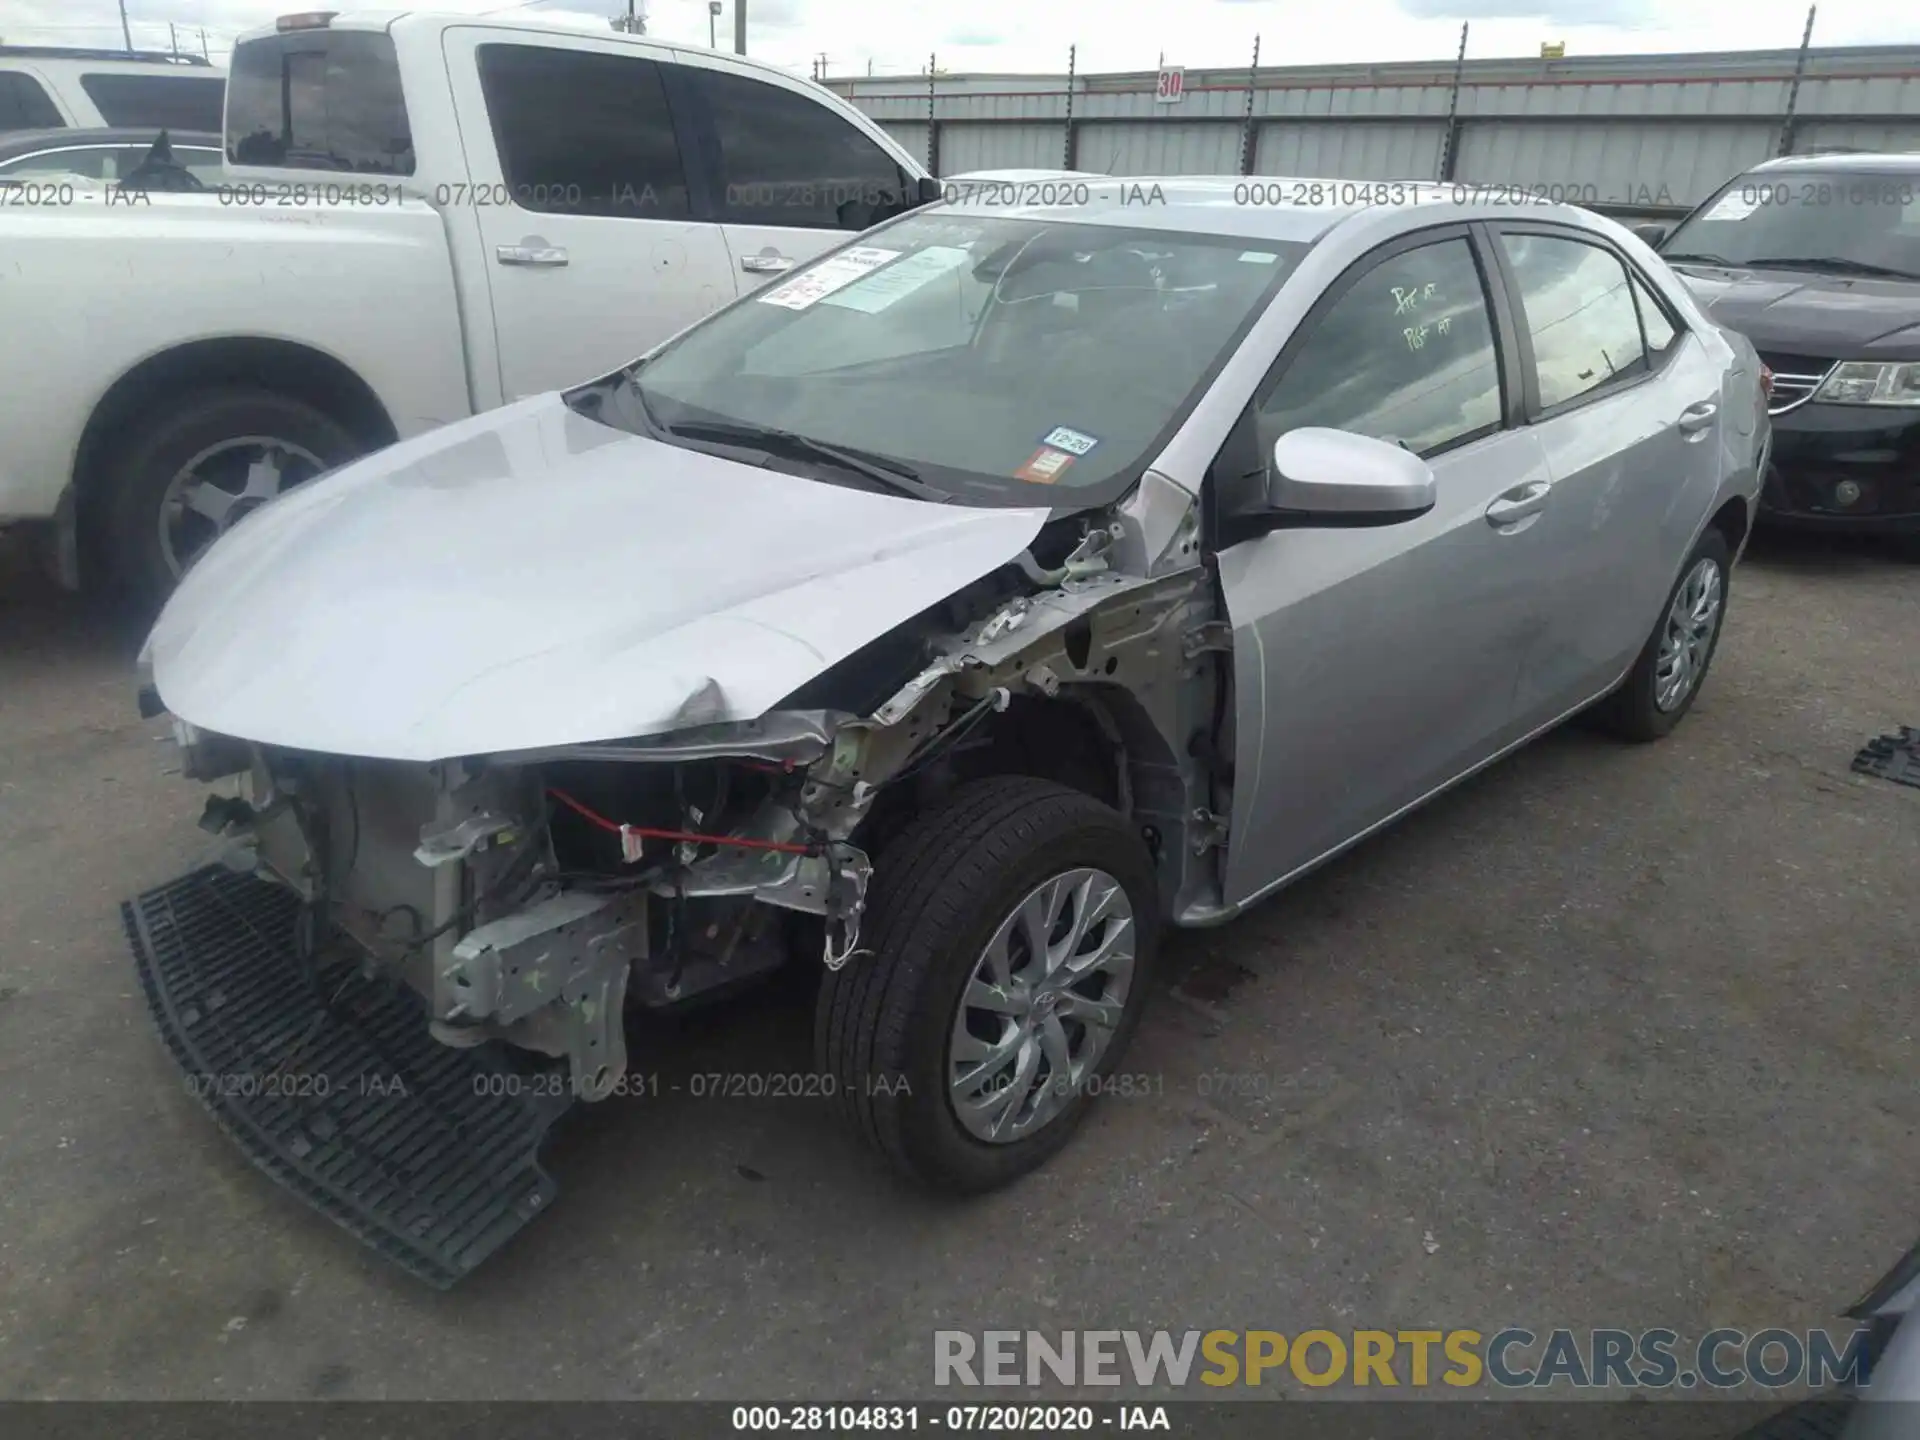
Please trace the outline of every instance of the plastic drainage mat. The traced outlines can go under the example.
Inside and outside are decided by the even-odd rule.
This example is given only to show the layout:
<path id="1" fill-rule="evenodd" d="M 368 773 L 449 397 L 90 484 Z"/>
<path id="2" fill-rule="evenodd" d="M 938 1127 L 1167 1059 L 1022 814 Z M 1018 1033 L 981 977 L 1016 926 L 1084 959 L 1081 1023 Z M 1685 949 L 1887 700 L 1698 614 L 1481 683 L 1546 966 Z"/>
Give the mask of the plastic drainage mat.
<path id="1" fill-rule="evenodd" d="M 123 918 L 151 1012 L 189 1087 L 255 1165 L 392 1261 L 437 1288 L 454 1284 L 553 1202 L 558 1186 L 537 1164 L 537 1150 L 566 1102 L 532 1097 L 565 1092 L 565 1085 L 529 1084 L 530 1068 L 507 1046 L 450 1047 L 431 1038 L 423 1004 L 402 984 L 364 980 L 353 965 L 337 960 L 310 973 L 296 954 L 293 938 L 300 902 L 282 887 L 215 866 L 191 873 L 122 905 Z"/>
<path id="2" fill-rule="evenodd" d="M 1920 730 L 1903 726 L 1897 734 L 1882 736 L 1871 741 L 1856 754 L 1851 767 L 1853 771 L 1876 776 L 1910 786 L 1920 787 Z"/>

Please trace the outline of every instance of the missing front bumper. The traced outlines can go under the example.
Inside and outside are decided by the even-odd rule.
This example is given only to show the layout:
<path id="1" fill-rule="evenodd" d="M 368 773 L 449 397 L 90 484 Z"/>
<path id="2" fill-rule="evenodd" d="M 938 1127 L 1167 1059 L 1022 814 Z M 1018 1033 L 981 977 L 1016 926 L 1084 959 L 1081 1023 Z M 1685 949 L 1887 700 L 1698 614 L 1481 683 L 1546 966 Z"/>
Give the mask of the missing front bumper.
<path id="1" fill-rule="evenodd" d="M 558 1187 L 537 1162 L 549 1126 L 570 1104 L 566 1073 L 497 1043 L 454 1049 L 431 1038 L 423 1004 L 403 985 L 363 979 L 351 963 L 322 961 L 309 976 L 294 947 L 300 902 L 281 886 L 210 866 L 123 903 L 123 918 L 150 1010 L 189 1087 L 255 1165 L 392 1261 L 435 1287 L 451 1287 L 551 1204 Z"/>

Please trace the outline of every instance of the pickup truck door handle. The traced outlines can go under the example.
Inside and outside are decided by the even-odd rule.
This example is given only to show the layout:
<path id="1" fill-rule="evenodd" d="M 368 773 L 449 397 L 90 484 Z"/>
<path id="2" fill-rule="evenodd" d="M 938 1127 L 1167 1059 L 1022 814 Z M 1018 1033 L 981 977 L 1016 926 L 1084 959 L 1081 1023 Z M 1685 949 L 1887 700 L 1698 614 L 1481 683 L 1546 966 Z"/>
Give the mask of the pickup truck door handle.
<path id="1" fill-rule="evenodd" d="M 1485 512 L 1488 522 L 1498 528 L 1511 526 L 1539 513 L 1544 509 L 1552 488 L 1551 481 L 1537 480 L 1527 482 L 1504 493 L 1490 503 Z"/>
<path id="2" fill-rule="evenodd" d="M 744 272 L 758 274 L 782 273 L 793 268 L 795 261 L 788 257 L 776 255 L 763 254 L 742 256 L 740 260 L 740 267 Z"/>
<path id="3" fill-rule="evenodd" d="M 568 252 L 562 247 L 539 244 L 518 244 L 496 246 L 496 258 L 499 263 L 507 265 L 538 267 L 553 267 L 564 266 L 569 263 Z"/>
<path id="4" fill-rule="evenodd" d="M 1702 401 L 1688 407 L 1681 413 L 1676 425 L 1681 432 L 1691 434 L 1703 430 L 1712 424 L 1717 413 L 1717 404 L 1712 401 Z"/>

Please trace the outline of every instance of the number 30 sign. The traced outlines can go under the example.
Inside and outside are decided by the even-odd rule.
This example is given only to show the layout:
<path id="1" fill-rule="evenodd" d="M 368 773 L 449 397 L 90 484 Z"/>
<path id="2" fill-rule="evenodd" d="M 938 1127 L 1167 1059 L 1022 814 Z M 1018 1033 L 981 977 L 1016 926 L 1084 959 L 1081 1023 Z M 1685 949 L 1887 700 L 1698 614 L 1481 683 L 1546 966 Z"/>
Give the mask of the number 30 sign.
<path id="1" fill-rule="evenodd" d="M 1162 67 L 1158 73 L 1155 95 L 1155 103 L 1176 103 L 1184 99 L 1184 71 L 1182 67 Z"/>

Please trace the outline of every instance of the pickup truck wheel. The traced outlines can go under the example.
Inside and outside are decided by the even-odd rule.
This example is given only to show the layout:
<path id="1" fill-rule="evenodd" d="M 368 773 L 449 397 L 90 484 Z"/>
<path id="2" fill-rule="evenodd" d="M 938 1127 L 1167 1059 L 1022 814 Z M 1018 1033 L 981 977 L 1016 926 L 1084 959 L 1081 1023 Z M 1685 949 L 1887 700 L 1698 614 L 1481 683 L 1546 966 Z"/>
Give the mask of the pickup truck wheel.
<path id="1" fill-rule="evenodd" d="M 361 454 L 368 448 L 340 423 L 308 403 L 263 389 L 223 388 L 189 396 L 143 418 L 111 460 L 102 519 L 105 558 L 114 584 L 140 601 L 158 603 L 208 547 L 252 511 L 289 488 Z"/>
<path id="2" fill-rule="evenodd" d="M 845 1115 L 896 1170 L 930 1187 L 975 1194 L 1000 1186 L 1040 1165 L 1065 1143 L 1131 1038 L 1149 988 L 1158 929 L 1158 894 L 1153 864 L 1140 839 L 1119 812 L 1077 791 L 1031 777 L 993 777 L 959 787 L 949 802 L 918 817 L 877 860 L 858 954 L 822 984 L 816 1019 L 817 1056 Z"/>
<path id="3" fill-rule="evenodd" d="M 1706 678 L 1723 625 L 1731 559 L 1725 536 L 1710 527 L 1689 556 L 1641 655 L 1621 686 L 1595 708 L 1595 719 L 1621 739 L 1644 744 L 1669 734 L 1691 708 Z"/>

